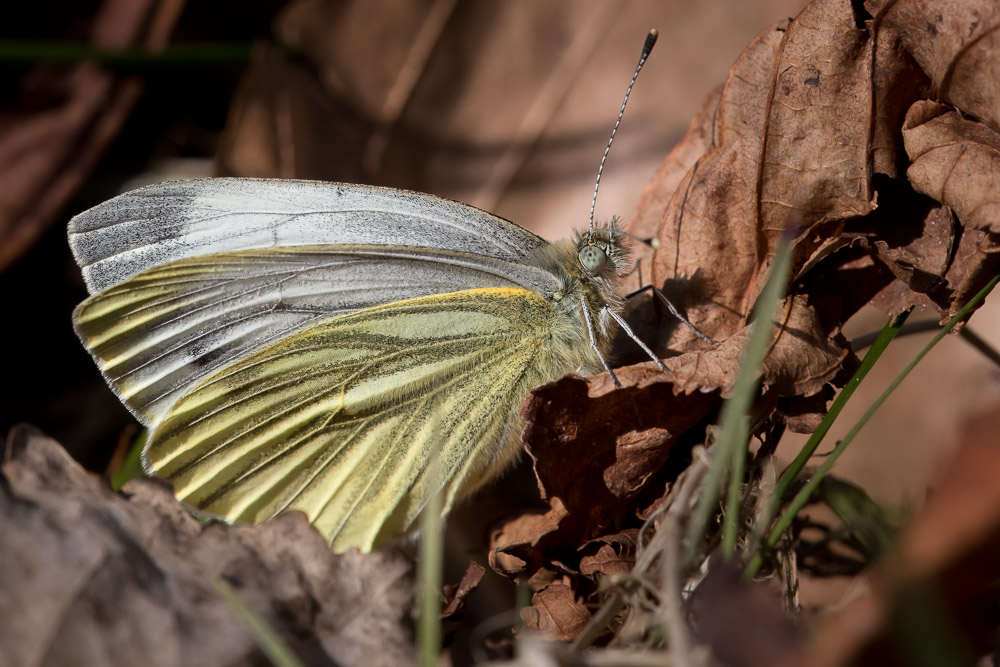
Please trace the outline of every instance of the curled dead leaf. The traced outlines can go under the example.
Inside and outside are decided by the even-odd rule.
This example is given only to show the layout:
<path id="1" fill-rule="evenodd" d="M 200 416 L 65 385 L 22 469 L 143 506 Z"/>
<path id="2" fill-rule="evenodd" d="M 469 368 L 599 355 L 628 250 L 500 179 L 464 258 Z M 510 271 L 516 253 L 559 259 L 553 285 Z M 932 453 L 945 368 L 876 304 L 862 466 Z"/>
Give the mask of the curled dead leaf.
<path id="1" fill-rule="evenodd" d="M 912 162 L 907 175 L 915 189 L 952 208 L 966 226 L 986 230 L 995 234 L 1000 233 L 1000 134 L 983 124 L 967 118 L 953 108 L 930 101 L 921 101 L 911 106 L 902 130 L 906 148 Z"/>
<path id="2" fill-rule="evenodd" d="M 480 584 L 486 571 L 482 565 L 471 561 L 461 580 L 456 584 L 449 584 L 444 587 L 444 602 L 440 616 L 445 620 L 461 613 L 464 609 L 466 599 Z"/>
<path id="3" fill-rule="evenodd" d="M 935 307 L 947 318 L 999 268 L 993 240 L 972 228 L 996 233 L 998 190 L 997 136 L 988 124 L 967 118 L 961 112 L 920 100 L 935 86 L 951 88 L 968 63 L 996 57 L 997 9 L 980 1 L 948 3 L 948 11 L 912 1 L 853 3 L 846 0 L 813 0 L 797 17 L 762 32 L 735 63 L 720 97 L 711 96 L 678 149 L 666 157 L 630 222 L 643 233 L 660 220 L 651 267 L 652 281 L 704 334 L 721 341 L 740 335 L 769 271 L 769 259 L 788 220 L 800 221 L 792 293 L 806 294 L 820 326 L 812 341 L 827 345 L 857 309 L 873 297 L 891 315 L 916 305 Z M 675 369 L 685 391 L 726 385 L 711 377 L 733 360 L 736 346 L 712 350 L 663 311 L 655 350 L 703 351 L 706 364 Z M 807 397 L 837 373 L 834 366 L 847 357 L 827 347 L 828 364 L 777 367 L 771 373 Z M 917 195 L 900 177 L 906 168 L 914 188 L 953 209 L 964 226 L 956 225 L 950 210 Z M 989 98 L 997 83 L 979 80 Z"/>
<path id="4" fill-rule="evenodd" d="M 1000 130 L 1000 60 L 996 57 L 1000 49 L 1000 5 L 993 0 L 941 0 L 937 3 L 918 0 L 868 0 L 865 4 L 875 13 L 877 6 L 885 10 L 885 26 L 904 46 L 929 77 L 937 98 L 958 107 L 991 125 L 994 130 Z"/>
<path id="5" fill-rule="evenodd" d="M 585 626 L 592 616 L 586 606 L 577 601 L 573 589 L 561 582 L 555 582 L 532 595 L 532 605 L 520 611 L 521 618 L 527 628 L 549 639 L 562 640 L 572 640 Z"/>
<path id="6" fill-rule="evenodd" d="M 552 498 L 550 502 L 551 508 L 546 513 L 530 512 L 524 513 L 507 521 L 500 527 L 492 531 L 490 542 L 489 565 L 495 571 L 505 576 L 516 578 L 526 571 L 529 576 L 540 567 L 543 561 L 543 549 L 546 543 L 552 540 L 562 521 L 568 513 L 560 498 Z"/>
<path id="7" fill-rule="evenodd" d="M 638 529 L 631 529 L 626 531 L 603 536 L 589 541 L 582 549 L 585 554 L 580 560 L 580 570 L 581 574 L 592 577 L 599 575 L 604 577 L 629 573 L 635 563 L 635 557 L 638 545 Z"/>
<path id="8" fill-rule="evenodd" d="M 909 238 L 901 239 L 891 229 L 874 242 L 877 255 L 895 276 L 915 292 L 926 294 L 935 290 L 942 282 L 951 264 L 960 232 L 950 208 L 943 206 L 933 206 L 927 209 L 920 223 L 899 228 L 900 232 Z"/>

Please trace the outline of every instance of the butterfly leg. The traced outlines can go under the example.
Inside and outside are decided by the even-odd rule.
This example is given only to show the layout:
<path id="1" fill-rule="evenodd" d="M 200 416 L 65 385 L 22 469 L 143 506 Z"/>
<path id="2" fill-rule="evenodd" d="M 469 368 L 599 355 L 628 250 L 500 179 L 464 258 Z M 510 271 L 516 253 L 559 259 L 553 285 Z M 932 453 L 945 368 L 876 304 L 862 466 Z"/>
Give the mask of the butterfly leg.
<path id="1" fill-rule="evenodd" d="M 621 387 L 620 382 L 607 363 L 597 344 L 593 325 L 585 298 L 581 298 L 582 311 L 588 331 L 591 346 L 597 354 L 604 369 L 612 379 L 616 387 Z"/>
<path id="2" fill-rule="evenodd" d="M 633 332 L 624 319 L 612 309 L 605 307 L 608 313 L 616 320 L 623 330 L 633 341 L 637 343 L 644 352 L 665 372 L 669 372 L 662 362 L 652 350 Z"/>
<path id="3" fill-rule="evenodd" d="M 627 299 L 638 295 L 648 290 L 652 290 L 655 295 L 663 302 L 674 317 L 689 328 L 697 336 L 708 343 L 715 344 L 719 342 L 707 336 L 701 332 L 679 312 L 662 291 L 650 284 L 631 293 L 626 296 Z"/>

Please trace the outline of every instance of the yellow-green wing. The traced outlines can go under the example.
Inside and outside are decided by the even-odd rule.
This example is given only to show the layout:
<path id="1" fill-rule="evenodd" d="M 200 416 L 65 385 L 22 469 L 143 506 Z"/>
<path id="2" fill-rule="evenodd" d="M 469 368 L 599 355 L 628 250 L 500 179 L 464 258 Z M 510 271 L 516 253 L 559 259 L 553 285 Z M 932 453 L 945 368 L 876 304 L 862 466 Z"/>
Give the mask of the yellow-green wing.
<path id="1" fill-rule="evenodd" d="M 304 511 L 338 552 L 354 545 L 365 550 L 408 531 L 433 492 L 443 487 L 446 511 L 456 498 L 472 490 L 516 451 L 517 408 L 530 386 L 571 369 L 555 369 L 550 348 L 556 310 L 550 302 L 528 289 L 488 287 L 411 299 L 325 319 L 214 373 L 183 395 L 153 432 L 144 456 L 150 470 L 173 481 L 178 497 L 206 511 L 234 520 L 260 522 L 289 507 Z"/>
<path id="2" fill-rule="evenodd" d="M 257 249 L 187 258 L 150 268 L 85 300 L 74 312 L 74 327 L 113 390 L 142 423 L 153 426 L 163 419 L 177 398 L 222 367 L 327 318 L 387 303 L 463 289 L 494 287 L 519 287 L 550 295 L 559 285 L 551 273 L 534 267 L 448 250 L 385 245 L 367 246 L 341 244 Z"/>

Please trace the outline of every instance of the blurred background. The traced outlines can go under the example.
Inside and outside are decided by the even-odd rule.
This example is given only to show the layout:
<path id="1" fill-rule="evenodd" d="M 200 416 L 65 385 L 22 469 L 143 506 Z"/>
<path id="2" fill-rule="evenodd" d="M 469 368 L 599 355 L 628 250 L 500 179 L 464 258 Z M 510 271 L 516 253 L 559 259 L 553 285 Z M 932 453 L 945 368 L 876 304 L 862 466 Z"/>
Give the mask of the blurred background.
<path id="1" fill-rule="evenodd" d="M 629 216 L 643 188 L 712 88 L 724 82 L 728 68 L 753 36 L 780 18 L 797 14 L 805 0 L 550 1 L 464 2 L 453 0 L 282 0 L 190 2 L 182 0 L 51 0 L 6 7 L 0 33 L 0 337 L 4 354 L 0 379 L 0 435 L 16 422 L 31 422 L 59 440 L 90 470 L 106 471 L 135 437 L 135 423 L 106 386 L 70 328 L 71 309 L 87 295 L 66 243 L 65 224 L 71 216 L 124 190 L 160 180 L 215 175 L 294 177 L 380 184 L 434 193 L 485 208 L 554 240 L 586 225 L 597 166 L 647 31 L 656 26 L 662 36 L 637 84 L 604 173 L 597 217 Z M 1000 373 L 959 340 L 946 340 L 906 383 L 842 460 L 839 470 L 886 504 L 920 503 L 964 419 L 1000 399 Z M 899 342 L 880 363 L 885 377 L 872 377 L 867 391 L 875 396 L 926 341 L 929 334 Z M 972 327 L 999 346 L 1000 314 L 994 303 L 976 315 Z M 881 328 L 883 316 L 867 311 L 850 324 L 849 337 Z M 841 424 L 846 430 L 871 399 L 859 393 Z"/>

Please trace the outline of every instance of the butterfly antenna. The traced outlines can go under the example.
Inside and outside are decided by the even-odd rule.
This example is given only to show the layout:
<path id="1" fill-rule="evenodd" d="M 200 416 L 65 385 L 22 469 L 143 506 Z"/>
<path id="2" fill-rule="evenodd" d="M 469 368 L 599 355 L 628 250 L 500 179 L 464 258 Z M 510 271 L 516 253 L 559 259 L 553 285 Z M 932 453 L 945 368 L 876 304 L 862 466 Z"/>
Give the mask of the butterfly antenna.
<path id="1" fill-rule="evenodd" d="M 650 30 L 645 40 L 637 66 L 627 88 L 625 96 L 608 142 L 600 162 L 591 205 L 588 238 L 592 235 L 594 228 L 594 218 L 597 196 L 603 168 L 614 138 L 621 121 L 630 93 L 638 75 L 641 70 L 658 38 L 658 32 L 655 28 Z"/>

